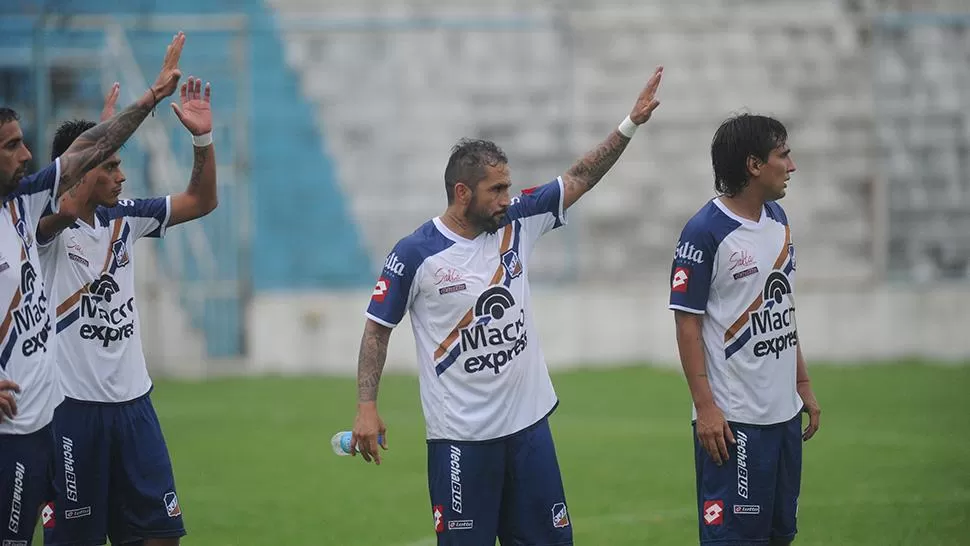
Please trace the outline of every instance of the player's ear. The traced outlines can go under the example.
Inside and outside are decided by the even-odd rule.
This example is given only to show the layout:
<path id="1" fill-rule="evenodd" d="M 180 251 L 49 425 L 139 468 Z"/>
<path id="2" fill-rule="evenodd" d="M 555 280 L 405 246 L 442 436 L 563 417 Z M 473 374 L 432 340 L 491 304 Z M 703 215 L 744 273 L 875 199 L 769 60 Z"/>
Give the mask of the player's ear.
<path id="1" fill-rule="evenodd" d="M 748 155 L 746 162 L 746 166 L 747 172 L 749 176 L 754 177 L 759 176 L 763 163 L 760 159 L 753 155 Z"/>
<path id="2" fill-rule="evenodd" d="M 471 188 L 464 183 L 459 181 L 455 186 L 455 198 L 457 202 L 462 204 L 466 204 L 470 201 L 472 193 Z"/>

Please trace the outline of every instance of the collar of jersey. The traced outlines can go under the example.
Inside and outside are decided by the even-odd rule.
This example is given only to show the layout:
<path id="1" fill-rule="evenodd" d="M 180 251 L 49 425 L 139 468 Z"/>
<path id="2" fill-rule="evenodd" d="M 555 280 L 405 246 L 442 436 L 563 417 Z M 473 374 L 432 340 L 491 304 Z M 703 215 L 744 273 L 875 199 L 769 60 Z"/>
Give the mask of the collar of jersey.
<path id="1" fill-rule="evenodd" d="M 468 239 L 455 233 L 447 227 L 439 217 L 435 217 L 432 221 L 439 232 L 449 239 L 457 243 L 471 245 L 475 244 L 477 239 Z"/>
<path id="2" fill-rule="evenodd" d="M 751 228 L 759 228 L 765 225 L 765 223 L 768 218 L 764 204 L 761 209 L 761 215 L 759 221 L 755 222 L 749 219 L 739 216 L 734 213 L 725 205 L 721 201 L 719 197 L 715 197 L 713 201 L 718 208 L 726 215 L 730 218 L 738 222 L 742 225 Z"/>

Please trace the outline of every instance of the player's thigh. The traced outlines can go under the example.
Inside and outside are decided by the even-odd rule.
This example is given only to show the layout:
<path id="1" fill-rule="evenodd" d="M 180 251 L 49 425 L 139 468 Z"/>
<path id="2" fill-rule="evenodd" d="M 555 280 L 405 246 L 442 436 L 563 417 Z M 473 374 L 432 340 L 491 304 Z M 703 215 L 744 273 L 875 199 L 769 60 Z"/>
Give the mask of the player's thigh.
<path id="1" fill-rule="evenodd" d="M 694 442 L 699 536 L 701 544 L 733 545 L 766 544 L 771 536 L 772 520 L 780 445 L 778 431 L 773 427 L 761 427 L 730 423 L 731 428 L 737 443 L 728 447 L 729 459 L 718 466 L 698 442 L 695 434 Z"/>
<path id="2" fill-rule="evenodd" d="M 54 459 L 53 502 L 48 505 L 44 519 L 45 546 L 78 546 L 104 544 L 107 535 L 108 515 L 108 488 L 111 460 L 111 450 L 109 432 L 110 424 L 110 406 L 81 403 L 66 399 L 56 410 L 53 423 L 55 454 Z"/>
<path id="3" fill-rule="evenodd" d="M 439 546 L 495 546 L 505 467 L 504 444 L 497 442 L 474 444 L 465 444 L 434 441 L 428 443 L 428 478 L 434 528 Z"/>
<path id="4" fill-rule="evenodd" d="M 801 413 L 786 424 L 779 426 L 780 445 L 780 453 L 773 515 L 772 538 L 779 544 L 785 544 L 785 540 L 793 540 L 797 532 L 797 511 L 801 480 L 802 462 Z"/>
<path id="5" fill-rule="evenodd" d="M 50 495 L 50 484 L 52 471 L 53 439 L 50 425 L 36 432 L 25 435 L 0 435 L 0 543 L 15 545 L 27 545 L 31 543 L 40 509 Z"/>
<path id="6" fill-rule="evenodd" d="M 149 397 L 145 396 L 129 404 L 118 406 L 113 433 L 118 455 L 112 466 L 111 493 L 113 504 L 109 518 L 109 535 L 115 543 L 127 543 L 139 538 L 176 538 L 186 535 L 176 488 L 172 465 L 160 424 Z"/>
<path id="7" fill-rule="evenodd" d="M 502 546 L 545 546 L 573 544 L 573 534 L 565 497 L 562 479 L 551 432 L 548 421 L 544 420 L 506 440 L 507 458 L 505 485 L 499 529 L 499 535 Z"/>

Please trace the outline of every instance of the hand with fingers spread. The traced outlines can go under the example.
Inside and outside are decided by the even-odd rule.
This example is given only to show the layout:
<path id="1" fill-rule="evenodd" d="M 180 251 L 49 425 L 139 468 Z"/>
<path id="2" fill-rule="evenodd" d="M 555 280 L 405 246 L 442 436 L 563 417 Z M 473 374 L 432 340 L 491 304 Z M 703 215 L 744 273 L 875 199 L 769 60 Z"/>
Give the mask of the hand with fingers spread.
<path id="1" fill-rule="evenodd" d="M 212 132 L 211 90 L 211 86 L 208 82 L 203 86 L 201 79 L 190 76 L 180 89 L 180 104 L 171 103 L 172 109 L 180 121 L 190 133 L 197 136 Z"/>
<path id="2" fill-rule="evenodd" d="M 378 445 L 384 450 L 387 450 L 386 427 L 379 415 L 375 403 L 363 403 L 359 406 L 353 430 L 350 451 L 351 455 L 355 456 L 359 452 L 367 463 L 373 461 L 378 465 L 382 462 Z"/>
<path id="3" fill-rule="evenodd" d="M 12 381 L 8 380 L 0 380 L 0 422 L 12 419 L 17 415 L 17 406 L 14 393 L 20 394 L 20 387 Z"/>
<path id="4" fill-rule="evenodd" d="M 181 31 L 174 36 L 172 42 L 167 48 L 161 69 L 155 83 L 151 86 L 151 90 L 155 99 L 156 103 L 162 99 L 169 96 L 175 92 L 182 74 L 178 65 L 185 42 L 185 34 Z"/>
<path id="5" fill-rule="evenodd" d="M 648 80 L 646 85 L 640 94 L 632 110 L 629 115 L 630 120 L 637 125 L 641 125 L 649 120 L 653 112 L 660 104 L 656 97 L 662 78 L 663 72 L 663 67 L 659 65 Z"/>
<path id="6" fill-rule="evenodd" d="M 105 98 L 104 104 L 100 119 L 102 122 L 107 120 L 114 116 L 116 108 L 116 104 L 120 94 L 120 83 L 115 82 L 112 86 Z"/>
<path id="7" fill-rule="evenodd" d="M 699 442 L 718 467 L 729 460 L 729 451 L 728 444 L 736 444 L 733 433 L 721 410 L 716 406 L 712 404 L 704 408 L 697 408 L 696 432 Z"/>

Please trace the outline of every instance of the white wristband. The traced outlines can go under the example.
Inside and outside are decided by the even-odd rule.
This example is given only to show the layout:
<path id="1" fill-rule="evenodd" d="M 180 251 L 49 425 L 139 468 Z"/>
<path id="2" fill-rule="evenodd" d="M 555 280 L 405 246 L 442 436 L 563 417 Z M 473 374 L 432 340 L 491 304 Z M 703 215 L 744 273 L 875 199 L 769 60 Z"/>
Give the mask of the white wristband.
<path id="1" fill-rule="evenodd" d="M 632 120 L 628 115 L 620 124 L 617 129 L 622 135 L 629 139 L 633 137 L 638 127 L 638 125 L 632 121 Z"/>
<path id="2" fill-rule="evenodd" d="M 205 147 L 211 145 L 213 141 L 211 132 L 200 135 L 193 135 L 192 138 L 193 145 L 196 147 Z"/>

